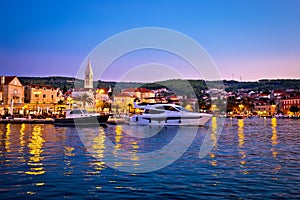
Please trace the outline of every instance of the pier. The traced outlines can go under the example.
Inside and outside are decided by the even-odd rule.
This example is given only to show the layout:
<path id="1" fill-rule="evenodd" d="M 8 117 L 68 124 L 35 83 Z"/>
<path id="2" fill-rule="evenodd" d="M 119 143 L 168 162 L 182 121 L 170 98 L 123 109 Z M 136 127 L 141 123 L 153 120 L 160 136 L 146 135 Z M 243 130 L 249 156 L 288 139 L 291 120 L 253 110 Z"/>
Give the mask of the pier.
<path id="1" fill-rule="evenodd" d="M 24 124 L 22 123 L 27 124 L 54 124 L 54 120 L 53 118 L 39 119 L 35 119 L 19 118 L 15 118 L 13 119 L 0 119 L 0 125 L 1 123 L 4 124 L 9 124 L 7 123 L 14 124 Z"/>

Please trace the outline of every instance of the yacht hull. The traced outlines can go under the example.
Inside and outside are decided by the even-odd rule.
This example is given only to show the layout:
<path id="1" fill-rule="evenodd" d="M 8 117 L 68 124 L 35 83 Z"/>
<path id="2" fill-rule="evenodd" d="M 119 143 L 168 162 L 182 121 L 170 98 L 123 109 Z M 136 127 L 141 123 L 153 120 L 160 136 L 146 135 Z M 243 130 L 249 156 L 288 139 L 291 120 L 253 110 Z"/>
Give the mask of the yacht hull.
<path id="1" fill-rule="evenodd" d="M 154 115 L 156 116 L 142 115 L 136 115 L 132 116 L 130 120 L 130 124 L 143 125 L 159 125 L 163 126 L 167 125 L 176 126 L 203 126 L 211 119 L 211 115 L 207 114 L 199 114 L 201 115 L 189 116 L 169 116 L 167 117 L 162 115 L 160 116 Z"/>
<path id="2" fill-rule="evenodd" d="M 57 126 L 93 126 L 106 125 L 107 121 L 109 117 L 109 115 L 101 115 L 97 116 L 82 117 L 74 118 L 58 118 L 54 120 L 54 124 Z"/>

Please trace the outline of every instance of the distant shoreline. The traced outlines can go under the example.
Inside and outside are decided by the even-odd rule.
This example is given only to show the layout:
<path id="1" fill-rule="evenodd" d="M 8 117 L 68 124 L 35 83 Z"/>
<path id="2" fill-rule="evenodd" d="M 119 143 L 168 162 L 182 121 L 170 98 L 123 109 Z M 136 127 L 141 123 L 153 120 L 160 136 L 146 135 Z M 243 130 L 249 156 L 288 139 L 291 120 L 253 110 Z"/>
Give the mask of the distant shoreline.
<path id="1" fill-rule="evenodd" d="M 224 84 L 226 91 L 236 91 L 240 89 L 247 89 L 257 91 L 282 90 L 290 89 L 299 90 L 300 88 L 300 79 L 263 79 L 256 81 L 246 81 L 226 80 L 222 80 L 223 84 L 219 84 L 221 80 L 217 81 L 210 81 L 190 79 L 170 79 L 170 80 L 151 82 L 125 82 L 109 81 L 103 80 L 93 81 L 93 88 L 105 88 L 114 87 L 117 85 L 126 88 L 145 87 L 149 89 L 154 89 L 158 87 L 163 87 L 172 84 L 180 84 L 188 81 L 191 86 L 200 90 L 204 90 L 207 89 L 207 84 L 213 85 L 213 83 L 217 83 L 220 85 Z M 40 77 L 21 76 L 17 78 L 19 79 L 23 85 L 32 84 L 38 84 L 56 86 L 54 87 L 62 88 L 66 87 L 67 89 L 76 88 L 83 88 L 84 80 L 73 77 L 56 76 Z"/>
<path id="2" fill-rule="evenodd" d="M 241 81 L 237 80 L 227 79 L 222 79 L 222 81 L 224 81 L 231 82 L 229 81 L 244 83 L 260 82 L 273 81 L 300 81 L 300 79 L 290 78 L 269 78 L 271 79 L 263 78 L 265 79 L 251 80 Z M 77 77 L 67 76 L 27 76 L 8 75 L 4 75 L 7 76 L 16 76 L 20 79 L 25 78 L 42 78 L 40 79 L 49 78 L 62 78 L 70 80 L 82 80 L 82 81 L 84 80 Z M 213 82 L 216 81 L 221 81 L 219 80 L 213 80 L 195 79 L 166 79 L 168 80 L 163 80 L 161 81 L 179 80 L 186 80 L 203 81 Z M 161 82 L 159 81 L 150 82 L 130 81 L 122 81 L 120 82 L 131 83 L 148 83 Z M 103 82 L 119 82 L 121 81 L 111 80 L 94 80 L 94 82 L 102 81 Z"/>

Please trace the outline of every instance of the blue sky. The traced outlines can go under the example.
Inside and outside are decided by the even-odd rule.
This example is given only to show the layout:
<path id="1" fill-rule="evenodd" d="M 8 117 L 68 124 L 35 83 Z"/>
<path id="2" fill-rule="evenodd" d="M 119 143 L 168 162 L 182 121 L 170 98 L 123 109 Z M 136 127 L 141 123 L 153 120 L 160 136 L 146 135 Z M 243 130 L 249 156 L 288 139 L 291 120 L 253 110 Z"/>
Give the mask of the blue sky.
<path id="1" fill-rule="evenodd" d="M 148 0 L 132 1 L 128 0 L 100 1 L 61 1 L 5 0 L 0 2 L 0 74 L 7 75 L 30 76 L 48 76 L 53 75 L 74 76 L 83 61 L 92 49 L 101 42 L 113 35 L 126 30 L 141 27 L 162 27 L 176 30 L 191 37 L 205 48 L 217 65 L 223 79 L 232 79 L 232 73 L 235 80 L 256 80 L 264 78 L 300 78 L 300 0 L 272 0 L 232 1 L 228 0 L 210 1 Z"/>

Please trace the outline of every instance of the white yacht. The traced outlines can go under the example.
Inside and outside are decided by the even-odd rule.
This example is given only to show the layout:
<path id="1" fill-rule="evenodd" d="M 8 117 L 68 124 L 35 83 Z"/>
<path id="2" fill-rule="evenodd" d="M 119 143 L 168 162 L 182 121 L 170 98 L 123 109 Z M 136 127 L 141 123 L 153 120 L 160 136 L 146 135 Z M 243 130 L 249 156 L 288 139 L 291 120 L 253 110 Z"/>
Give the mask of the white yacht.
<path id="1" fill-rule="evenodd" d="M 184 125 L 202 126 L 210 120 L 212 116 L 211 114 L 191 112 L 178 105 L 172 104 L 157 104 L 142 106 L 137 105 L 134 101 L 135 108 L 139 108 L 144 109 L 143 114 L 136 114 L 130 117 L 130 124 L 143 125 L 175 125 L 179 126 Z"/>

